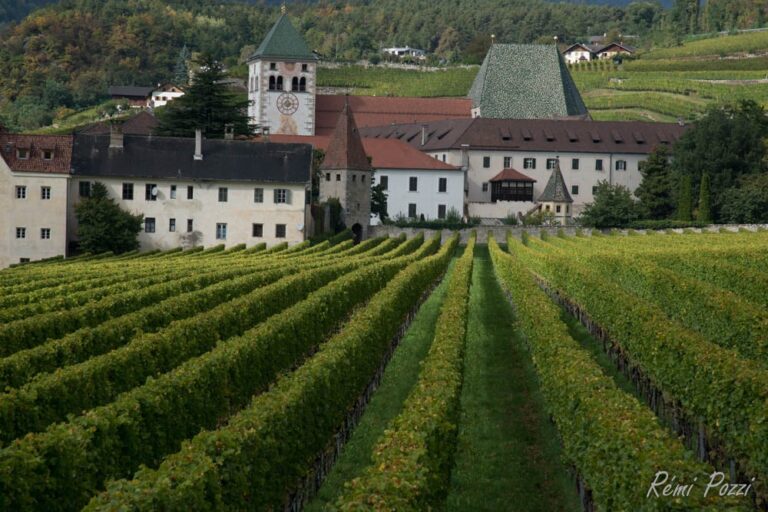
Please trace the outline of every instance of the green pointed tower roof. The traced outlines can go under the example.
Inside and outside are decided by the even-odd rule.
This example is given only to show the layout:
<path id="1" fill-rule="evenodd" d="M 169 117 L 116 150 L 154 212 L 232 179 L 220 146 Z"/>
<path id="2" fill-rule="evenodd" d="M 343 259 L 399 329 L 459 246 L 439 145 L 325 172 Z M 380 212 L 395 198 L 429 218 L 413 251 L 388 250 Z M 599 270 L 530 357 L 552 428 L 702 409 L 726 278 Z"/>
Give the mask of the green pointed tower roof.
<path id="1" fill-rule="evenodd" d="M 263 59 L 268 58 L 278 60 L 317 60 L 316 56 L 308 47 L 305 41 L 293 25 L 290 20 L 287 14 L 281 14 L 281 16 L 270 30 L 256 51 L 248 60 Z"/>
<path id="2" fill-rule="evenodd" d="M 542 202 L 558 202 L 573 203 L 573 200 L 568 191 L 560 168 L 559 157 L 543 192 L 537 201 Z"/>

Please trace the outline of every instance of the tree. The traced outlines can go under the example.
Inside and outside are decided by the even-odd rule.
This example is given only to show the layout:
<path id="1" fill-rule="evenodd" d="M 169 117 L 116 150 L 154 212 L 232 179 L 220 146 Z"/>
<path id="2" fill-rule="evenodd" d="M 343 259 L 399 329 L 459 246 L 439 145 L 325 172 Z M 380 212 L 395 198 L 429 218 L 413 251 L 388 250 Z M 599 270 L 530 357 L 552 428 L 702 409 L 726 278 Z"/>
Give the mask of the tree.
<path id="1" fill-rule="evenodd" d="M 642 180 L 635 192 L 644 216 L 650 219 L 667 219 L 675 212 L 675 204 L 672 192 L 673 177 L 669 163 L 669 150 L 663 145 L 656 148 L 649 156 L 648 160 L 644 162 L 640 169 Z"/>
<path id="2" fill-rule="evenodd" d="M 222 65 L 210 57 L 203 56 L 199 63 L 199 69 L 185 94 L 157 111 L 159 124 L 155 132 L 160 135 L 187 137 L 193 136 L 197 128 L 203 129 L 207 137 L 220 138 L 224 136 L 226 124 L 232 125 L 236 134 L 247 135 L 253 133 L 253 128 L 249 123 L 247 109 L 249 102 L 245 96 L 231 92 L 222 82 L 226 77 Z"/>
<path id="3" fill-rule="evenodd" d="M 96 182 L 92 188 L 90 197 L 86 198 L 76 205 L 75 211 L 78 222 L 78 232 L 80 243 L 80 247 L 83 251 L 96 254 L 110 251 L 117 254 L 138 249 L 139 245 L 137 237 L 142 227 L 143 215 L 133 215 L 123 210 L 119 206 L 108 194 L 106 187 L 101 182 Z"/>
<path id="4" fill-rule="evenodd" d="M 677 219 L 683 221 L 688 221 L 692 220 L 692 181 L 690 175 L 684 175 L 680 180 L 679 186 Z"/>
<path id="5" fill-rule="evenodd" d="M 378 184 L 372 187 L 371 209 L 371 213 L 378 214 L 379 218 L 383 220 L 388 218 L 387 207 L 387 194 L 381 184 Z"/>
<path id="6" fill-rule="evenodd" d="M 730 223 L 768 223 L 768 173 L 757 174 L 759 175 L 741 177 L 740 185 L 729 190 L 725 193 L 722 211 L 722 221 Z"/>
<path id="7" fill-rule="evenodd" d="M 178 54 L 174 71 L 174 84 L 180 87 L 186 86 L 189 82 L 189 69 L 188 62 L 191 56 L 191 54 L 186 44 L 185 44 Z"/>
<path id="8" fill-rule="evenodd" d="M 586 205 L 583 210 L 580 219 L 583 225 L 597 228 L 624 227 L 641 216 L 638 204 L 634 201 L 628 188 L 620 185 L 611 185 L 606 180 L 598 183 L 596 192 L 594 196 L 594 202 Z"/>
<path id="9" fill-rule="evenodd" d="M 710 204 L 710 179 L 708 174 L 706 174 L 701 178 L 699 203 L 697 213 L 697 220 L 704 222 L 711 222 L 712 220 Z"/>
<path id="10" fill-rule="evenodd" d="M 471 64 L 481 64 L 489 50 L 491 42 L 491 38 L 489 34 L 479 34 L 472 39 L 464 50 L 463 57 L 464 62 Z"/>

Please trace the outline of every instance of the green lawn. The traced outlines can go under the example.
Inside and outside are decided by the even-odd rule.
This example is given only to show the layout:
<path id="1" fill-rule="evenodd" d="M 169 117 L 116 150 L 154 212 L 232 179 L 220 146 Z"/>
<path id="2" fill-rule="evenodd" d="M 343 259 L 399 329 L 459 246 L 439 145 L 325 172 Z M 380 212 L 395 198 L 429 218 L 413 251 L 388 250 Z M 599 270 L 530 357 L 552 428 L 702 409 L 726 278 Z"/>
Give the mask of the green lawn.
<path id="1" fill-rule="evenodd" d="M 560 460 L 560 448 L 556 431 L 545 413 L 535 374 L 530 358 L 514 324 L 513 312 L 495 278 L 487 247 L 478 245 L 475 251 L 475 263 L 470 298 L 464 382 L 461 400 L 462 409 L 457 450 L 450 494 L 447 501 L 447 510 L 459 512 L 512 510 L 517 503 L 524 510 L 548 512 L 580 510 L 580 505 L 573 484 Z"/>
<path id="2" fill-rule="evenodd" d="M 341 494 L 343 483 L 359 475 L 371 462 L 371 454 L 374 446 L 383 433 L 385 428 L 400 412 L 404 401 L 417 381 L 421 362 L 428 352 L 434 337 L 435 327 L 446 292 L 448 279 L 455 263 L 455 259 L 450 265 L 444 279 L 420 308 L 384 373 L 381 384 L 368 405 L 352 436 L 315 499 L 309 503 L 305 510 L 319 512 L 329 503 L 333 502 Z"/>

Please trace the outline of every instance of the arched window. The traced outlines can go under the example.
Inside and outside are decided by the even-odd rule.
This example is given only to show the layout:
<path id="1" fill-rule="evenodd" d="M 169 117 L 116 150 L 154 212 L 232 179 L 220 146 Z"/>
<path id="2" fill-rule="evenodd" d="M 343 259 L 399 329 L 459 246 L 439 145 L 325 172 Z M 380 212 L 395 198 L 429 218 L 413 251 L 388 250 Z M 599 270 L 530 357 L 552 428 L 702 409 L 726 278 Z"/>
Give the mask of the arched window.
<path id="1" fill-rule="evenodd" d="M 292 81 L 292 85 L 291 90 L 294 91 L 298 91 L 299 89 L 299 81 L 297 77 L 293 77 Z"/>
<path id="2" fill-rule="evenodd" d="M 275 76 L 270 76 L 269 79 L 269 90 L 276 90 L 276 80 Z"/>
<path id="3" fill-rule="evenodd" d="M 306 91 L 306 78 L 302 76 L 299 82 L 299 91 L 304 92 Z"/>
<path id="4" fill-rule="evenodd" d="M 282 76 L 278 76 L 276 82 L 276 89 L 280 91 L 284 90 L 284 83 L 283 78 Z"/>

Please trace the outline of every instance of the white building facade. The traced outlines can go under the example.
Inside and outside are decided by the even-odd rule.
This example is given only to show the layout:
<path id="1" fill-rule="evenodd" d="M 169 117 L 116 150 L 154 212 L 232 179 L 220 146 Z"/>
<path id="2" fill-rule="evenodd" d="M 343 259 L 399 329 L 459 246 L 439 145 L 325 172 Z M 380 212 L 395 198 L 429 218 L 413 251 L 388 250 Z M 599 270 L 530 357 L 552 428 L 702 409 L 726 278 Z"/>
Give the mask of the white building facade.
<path id="1" fill-rule="evenodd" d="M 452 170 L 448 169 L 439 170 L 395 169 L 377 169 L 374 174 L 374 184 L 383 186 L 387 194 L 387 212 L 390 218 L 408 218 L 419 219 L 423 216 L 425 220 L 445 219 L 451 212 L 455 212 L 459 217 L 463 216 L 464 194 L 464 172 L 457 168 Z"/>

